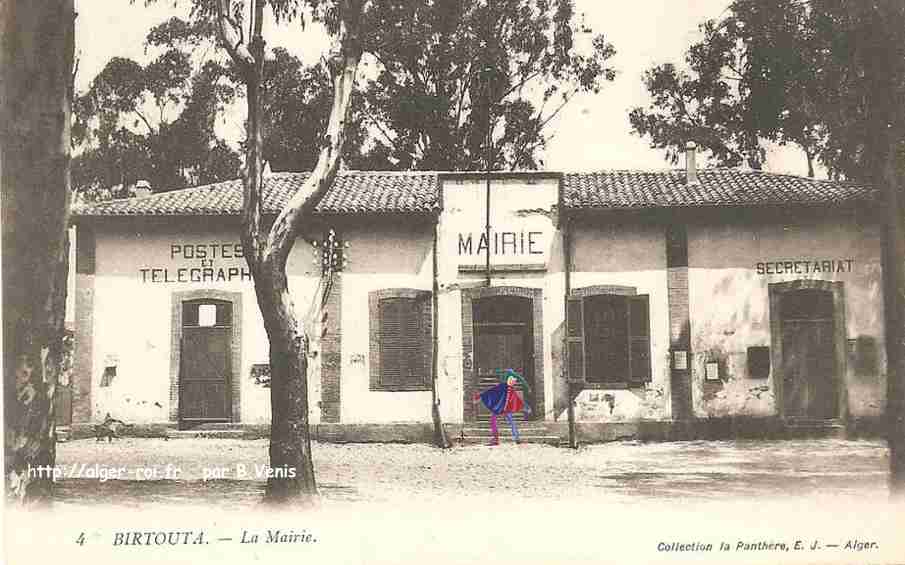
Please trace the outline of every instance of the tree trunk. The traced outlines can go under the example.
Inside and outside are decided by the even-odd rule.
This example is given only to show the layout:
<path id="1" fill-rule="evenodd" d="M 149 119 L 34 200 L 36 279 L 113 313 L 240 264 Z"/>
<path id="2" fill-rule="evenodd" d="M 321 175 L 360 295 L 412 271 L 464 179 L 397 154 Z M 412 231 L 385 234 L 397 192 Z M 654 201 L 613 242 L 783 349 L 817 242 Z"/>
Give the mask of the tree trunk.
<path id="1" fill-rule="evenodd" d="M 232 18 L 232 0 L 218 0 L 218 31 L 226 49 L 242 71 L 247 87 L 249 138 L 243 194 L 243 248 L 254 282 L 257 300 L 264 322 L 270 346 L 272 420 L 270 438 L 270 461 L 272 474 L 268 479 L 265 501 L 312 503 L 316 490 L 308 424 L 307 374 L 307 339 L 304 328 L 300 328 L 288 287 L 286 269 L 289 254 L 315 204 L 332 185 L 339 171 L 355 79 L 362 53 L 359 29 L 364 0 L 336 0 L 337 26 L 336 47 L 328 62 L 334 88 L 333 104 L 315 168 L 304 184 L 291 198 L 278 215 L 265 238 L 261 235 L 262 169 L 262 121 L 261 86 L 263 82 L 264 42 L 262 34 L 264 0 L 255 0 L 252 12 L 252 42 L 247 46 L 241 42 L 241 29 Z"/>
<path id="2" fill-rule="evenodd" d="M 269 449 L 270 463 L 273 475 L 268 477 L 265 501 L 277 503 L 298 500 L 304 503 L 312 502 L 317 490 L 312 459 L 308 420 L 307 371 L 307 339 L 299 333 L 294 306 L 286 284 L 287 280 L 284 273 L 270 269 L 259 273 L 255 280 L 259 306 L 263 315 L 270 345 L 271 393 L 272 418 Z"/>
<path id="3" fill-rule="evenodd" d="M 5 408 L 5 478 L 7 501 L 22 504 L 49 502 L 52 492 L 52 480 L 37 468 L 55 464 L 55 437 L 53 397 L 62 362 L 68 258 L 67 228 L 69 208 L 69 186 L 71 79 L 74 44 L 74 8 L 72 0 L 25 0 L 0 3 L 3 79 L 0 86 L 2 142 L 2 190 L 3 353 Z"/>
<path id="4" fill-rule="evenodd" d="M 814 165 L 814 155 L 809 151 L 807 150 L 805 151 L 806 155 L 808 172 L 807 174 L 808 178 L 814 178 L 815 174 Z"/>
<path id="5" fill-rule="evenodd" d="M 882 172 L 879 177 L 884 198 L 883 266 L 884 278 L 883 288 L 887 361 L 887 438 L 890 455 L 890 492 L 894 499 L 905 500 L 905 326 L 905 256 L 905 230 L 902 225 L 903 214 L 895 165 L 895 139 L 883 161 Z"/>

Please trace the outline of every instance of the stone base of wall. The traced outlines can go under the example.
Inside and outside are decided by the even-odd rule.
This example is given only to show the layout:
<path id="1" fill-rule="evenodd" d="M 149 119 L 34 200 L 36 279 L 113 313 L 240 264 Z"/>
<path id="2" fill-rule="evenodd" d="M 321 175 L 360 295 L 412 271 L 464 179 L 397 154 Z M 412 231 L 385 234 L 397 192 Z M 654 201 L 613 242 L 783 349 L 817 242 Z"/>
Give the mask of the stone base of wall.
<path id="1" fill-rule="evenodd" d="M 433 436 L 433 425 L 429 423 L 391 423 L 387 424 L 320 424 L 313 427 L 312 439 L 322 442 L 333 443 L 431 443 Z"/>
<path id="2" fill-rule="evenodd" d="M 816 423 L 788 423 L 777 418 L 763 417 L 723 417 L 687 421 L 647 421 L 612 423 L 576 423 L 576 432 L 579 442 L 588 444 L 625 440 L 661 442 L 665 441 L 722 440 L 770 440 L 820 438 L 832 438 L 849 439 L 886 437 L 882 417 L 851 419 L 847 425 Z M 568 424 L 564 422 L 547 423 L 548 429 L 560 437 L 563 443 L 568 442 Z"/>
<path id="3" fill-rule="evenodd" d="M 682 421 L 590 422 L 575 423 L 579 444 L 591 444 L 621 441 L 661 442 L 670 441 L 759 439 L 764 440 L 815 438 L 864 439 L 885 437 L 885 425 L 882 417 L 850 419 L 847 425 L 805 424 L 788 424 L 776 418 L 756 417 L 727 417 Z M 429 423 L 341 424 L 325 424 L 310 425 L 311 440 L 326 443 L 433 443 L 433 426 Z M 175 422 L 136 424 L 122 434 L 129 437 L 210 438 L 258 439 L 269 437 L 269 424 L 223 424 L 203 426 L 192 430 L 180 430 Z M 85 439 L 94 437 L 94 424 L 76 424 L 67 428 L 58 428 L 59 439 Z M 533 428 L 543 427 L 545 435 L 558 437 L 562 446 L 568 442 L 568 426 L 566 422 L 531 422 Z M 444 424 L 449 438 L 456 444 L 465 424 Z M 501 433 L 509 432 L 501 428 Z"/>
<path id="4" fill-rule="evenodd" d="M 167 437 L 168 433 L 179 428 L 175 422 L 158 422 L 160 423 L 140 424 L 136 424 L 120 434 L 125 437 Z M 64 427 L 57 426 L 57 431 L 58 439 L 83 439 L 95 437 L 95 423 L 75 423 L 70 426 Z"/>

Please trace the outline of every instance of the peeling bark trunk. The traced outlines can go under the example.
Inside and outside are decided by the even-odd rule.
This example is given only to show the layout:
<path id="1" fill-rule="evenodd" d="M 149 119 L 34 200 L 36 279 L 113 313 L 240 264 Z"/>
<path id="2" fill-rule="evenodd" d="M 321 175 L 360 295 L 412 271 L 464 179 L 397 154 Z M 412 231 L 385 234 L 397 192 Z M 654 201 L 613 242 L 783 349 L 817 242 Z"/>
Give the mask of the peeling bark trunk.
<path id="1" fill-rule="evenodd" d="M 895 165 L 895 140 L 891 140 L 878 181 L 884 196 L 885 223 L 882 242 L 883 246 L 884 298 L 887 368 L 887 439 L 890 455 L 890 491 L 893 499 L 905 501 L 905 230 L 903 226 L 903 211 Z"/>
<path id="2" fill-rule="evenodd" d="M 0 3 L 3 78 L 0 95 L 3 105 L 0 119 L 2 130 L 2 189 L 3 340 L 5 431 L 5 474 L 7 502 L 26 504 L 50 502 L 53 484 L 49 476 L 28 471 L 55 463 L 55 436 L 53 397 L 62 362 L 68 259 L 67 227 L 69 210 L 69 183 L 71 79 L 74 47 L 74 8 L 72 0 L 31 0 Z"/>
<path id="3" fill-rule="evenodd" d="M 307 340 L 298 330 L 299 326 L 292 300 L 287 288 L 285 272 L 263 266 L 254 277 L 259 306 L 263 316 L 270 346 L 269 358 L 271 370 L 271 405 L 272 417 L 269 452 L 271 468 L 275 470 L 274 476 L 268 478 L 265 501 L 280 503 L 316 494 L 316 484 L 313 466 L 308 421 L 307 374 Z"/>
<path id="4" fill-rule="evenodd" d="M 247 85 L 249 139 L 244 186 L 242 241 L 246 260 L 252 273 L 258 305 L 262 315 L 270 346 L 272 421 L 270 439 L 270 463 L 275 475 L 268 478 L 265 500 L 269 502 L 312 502 L 316 491 L 308 424 L 307 369 L 307 328 L 301 328 L 289 290 L 286 269 L 289 254 L 315 204 L 334 182 L 339 170 L 355 78 L 362 53 L 358 28 L 364 0 L 337 0 L 337 11 L 339 18 L 336 40 L 338 46 L 328 62 L 334 88 L 333 105 L 316 166 L 304 184 L 281 211 L 266 236 L 261 233 L 262 171 L 262 111 L 260 87 L 263 82 L 264 44 L 262 29 L 264 0 L 255 0 L 253 11 L 253 38 L 247 47 L 241 43 L 241 29 L 230 18 L 231 0 L 218 0 L 218 31 L 228 51 L 243 73 Z"/>

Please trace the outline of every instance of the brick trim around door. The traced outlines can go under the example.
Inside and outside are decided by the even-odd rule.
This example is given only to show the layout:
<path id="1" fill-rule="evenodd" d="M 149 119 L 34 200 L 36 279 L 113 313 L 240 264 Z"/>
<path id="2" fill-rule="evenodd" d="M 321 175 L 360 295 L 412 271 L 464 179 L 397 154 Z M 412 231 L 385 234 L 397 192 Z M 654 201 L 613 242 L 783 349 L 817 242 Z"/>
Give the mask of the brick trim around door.
<path id="1" fill-rule="evenodd" d="M 476 415 L 471 398 L 476 391 L 474 362 L 475 358 L 474 343 L 473 302 L 477 299 L 500 296 L 514 296 L 531 299 L 532 303 L 532 317 L 535 405 L 535 414 L 544 420 L 545 408 L 543 336 L 543 290 L 539 288 L 507 286 L 465 289 L 461 290 L 462 312 L 463 393 L 463 418 L 465 422 L 475 422 Z"/>
<path id="2" fill-rule="evenodd" d="M 183 302 L 201 299 L 221 300 L 232 304 L 231 360 L 230 389 L 231 395 L 231 422 L 236 423 L 241 422 L 241 374 L 242 296 L 241 292 L 231 292 L 212 289 L 197 289 L 186 291 L 178 291 L 171 294 L 171 351 L 169 401 L 169 421 L 178 423 L 180 419 L 179 408 L 180 388 L 181 344 L 183 329 Z"/>

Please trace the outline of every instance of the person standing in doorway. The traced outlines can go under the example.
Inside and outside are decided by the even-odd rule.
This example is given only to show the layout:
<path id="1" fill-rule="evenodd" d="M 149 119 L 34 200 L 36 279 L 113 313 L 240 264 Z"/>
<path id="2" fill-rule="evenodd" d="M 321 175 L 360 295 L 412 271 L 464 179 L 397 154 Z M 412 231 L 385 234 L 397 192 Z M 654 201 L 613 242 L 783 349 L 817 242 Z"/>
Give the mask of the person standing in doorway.
<path id="1" fill-rule="evenodd" d="M 491 425 L 492 439 L 490 445 L 499 445 L 499 437 L 497 419 L 498 415 L 503 414 L 509 423 L 513 439 L 517 443 L 521 442 L 513 414 L 520 411 L 527 416 L 531 411 L 529 406 L 523 399 L 515 387 L 519 382 L 526 394 L 530 392 L 530 388 L 524 378 L 517 372 L 511 368 L 504 371 L 496 370 L 502 381 L 493 387 L 482 392 L 474 394 L 473 401 L 480 399 L 491 413 Z"/>

